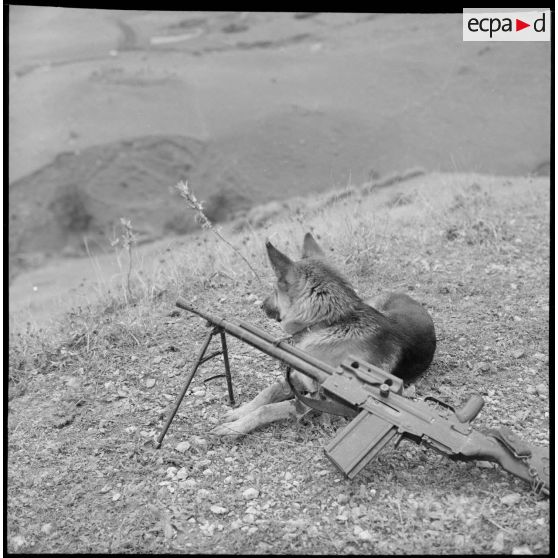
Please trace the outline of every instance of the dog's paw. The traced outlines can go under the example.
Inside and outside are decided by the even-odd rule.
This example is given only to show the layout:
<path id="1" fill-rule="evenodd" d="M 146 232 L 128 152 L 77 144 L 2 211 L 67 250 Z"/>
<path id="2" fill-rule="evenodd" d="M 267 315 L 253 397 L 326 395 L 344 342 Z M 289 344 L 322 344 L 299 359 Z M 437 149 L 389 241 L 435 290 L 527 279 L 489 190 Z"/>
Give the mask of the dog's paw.
<path id="1" fill-rule="evenodd" d="M 248 410 L 243 406 L 234 409 L 230 409 L 224 413 L 224 414 L 221 418 L 222 422 L 226 423 L 235 421 L 240 419 L 247 414 Z"/>
<path id="2" fill-rule="evenodd" d="M 220 424 L 211 430 L 210 434 L 217 436 L 224 437 L 231 439 L 236 439 L 240 437 L 245 434 L 241 429 L 235 427 L 235 422 L 231 423 L 224 423 Z"/>

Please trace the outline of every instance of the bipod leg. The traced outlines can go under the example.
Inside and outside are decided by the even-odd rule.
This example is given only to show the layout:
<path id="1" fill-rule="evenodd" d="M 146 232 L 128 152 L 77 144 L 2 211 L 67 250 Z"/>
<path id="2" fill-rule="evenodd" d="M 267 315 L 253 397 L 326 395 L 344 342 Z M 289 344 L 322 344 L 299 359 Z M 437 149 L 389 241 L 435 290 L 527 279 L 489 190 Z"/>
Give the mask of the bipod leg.
<path id="1" fill-rule="evenodd" d="M 225 332 L 221 327 L 220 332 L 222 348 L 223 358 L 228 391 L 230 403 L 232 407 L 235 404 L 233 390 L 232 381 L 229 363 Z"/>
<path id="2" fill-rule="evenodd" d="M 183 388 L 175 403 L 174 407 L 165 424 L 163 429 L 158 438 L 156 444 L 156 449 L 159 449 L 171 423 L 174 418 L 183 399 L 196 372 L 204 358 L 203 358 L 213 336 L 218 332 L 218 328 L 213 328 L 211 332 L 208 335 L 203 345 L 196 362 L 192 368 Z"/>

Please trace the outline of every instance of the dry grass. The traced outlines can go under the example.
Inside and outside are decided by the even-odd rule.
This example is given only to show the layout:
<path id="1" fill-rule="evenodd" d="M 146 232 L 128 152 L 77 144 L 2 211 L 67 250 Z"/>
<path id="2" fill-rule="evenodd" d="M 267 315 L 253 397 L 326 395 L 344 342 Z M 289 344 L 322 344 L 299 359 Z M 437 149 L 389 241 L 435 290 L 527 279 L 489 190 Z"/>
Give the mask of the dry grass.
<path id="1" fill-rule="evenodd" d="M 145 287 L 137 291 L 134 304 L 126 304 L 121 290 L 107 294 L 96 305 L 70 313 L 58 334 L 32 331 L 11 337 L 8 430 L 8 550 L 15 552 L 358 553 L 508 553 L 526 546 L 534 553 L 549 552 L 549 503 L 534 496 L 524 483 L 499 470 L 450 461 L 432 451 L 403 442 L 398 449 L 388 448 L 354 482 L 341 478 L 320 450 L 344 420 L 312 420 L 303 424 L 275 424 L 234 443 L 209 438 L 208 432 L 226 408 L 226 385 L 217 381 L 206 384 L 202 380 L 221 371 L 219 361 L 207 363 L 194 381 L 160 451 L 151 445 L 207 330 L 200 319 L 177 312 L 173 303 L 179 294 L 220 316 L 244 319 L 280 334 L 253 303 L 266 293 L 240 256 L 211 235 L 200 235 L 155 268 L 138 265 Z M 364 191 L 318 206 L 311 200 L 300 200 L 298 209 L 259 229 L 223 233 L 239 248 L 257 272 L 271 282 L 263 245 L 266 236 L 292 254 L 298 253 L 304 232 L 312 230 L 336 264 L 343 267 L 363 296 L 372 296 L 389 287 L 414 293 L 432 312 L 440 341 L 433 366 L 416 384 L 417 396 L 433 394 L 455 405 L 476 391 L 484 394 L 487 403 L 477 422 L 480 428 L 505 424 L 527 439 L 548 445 L 548 399 L 529 388 L 548 383 L 548 248 L 549 204 L 547 180 L 430 175 L 401 182 L 391 188 Z M 232 339 L 229 348 L 236 395 L 242 403 L 282 373 L 277 363 Z M 259 492 L 254 500 L 245 500 L 242 493 L 251 486 Z M 189 441 L 186 452 L 176 451 L 178 442 Z"/>

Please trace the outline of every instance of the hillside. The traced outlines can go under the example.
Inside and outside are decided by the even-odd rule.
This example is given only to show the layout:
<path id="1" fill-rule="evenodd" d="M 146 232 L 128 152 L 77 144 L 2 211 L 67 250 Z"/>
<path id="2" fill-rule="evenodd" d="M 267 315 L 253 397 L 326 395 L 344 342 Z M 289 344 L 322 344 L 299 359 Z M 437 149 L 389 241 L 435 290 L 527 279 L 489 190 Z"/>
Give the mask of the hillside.
<path id="1" fill-rule="evenodd" d="M 284 211 L 259 229 L 222 232 L 249 260 L 263 282 L 257 281 L 242 260 L 208 230 L 160 255 L 134 262 L 130 295 L 121 276 L 96 304 L 75 309 L 61 320 L 58 330 L 15 329 L 10 340 L 8 431 L 7 549 L 22 552 L 352 553 L 435 554 L 548 553 L 550 540 L 549 501 L 533 495 L 527 484 L 486 463 L 457 463 L 408 442 L 386 449 L 353 481 L 344 480 L 326 459 L 321 449 L 345 420 L 311 419 L 300 424 L 277 423 L 233 443 L 208 435 L 227 408 L 224 381 L 203 382 L 221 371 L 218 359 L 202 365 L 160 451 L 152 445 L 207 331 L 202 319 L 177 311 L 174 303 L 178 295 L 219 316 L 244 319 L 280 336 L 280 330 L 258 307 L 272 279 L 264 248 L 265 237 L 294 257 L 298 252 L 304 231 L 312 230 L 336 266 L 343 270 L 364 298 L 391 288 L 410 293 L 429 309 L 436 325 L 438 348 L 431 368 L 408 393 L 411 398 L 433 395 L 455 406 L 477 392 L 487 401 L 474 426 L 480 429 L 506 425 L 530 442 L 548 446 L 549 179 L 438 173 L 419 176 L 383 188 L 366 186 L 297 201 L 298 211 Z M 237 401 L 245 402 L 282 373 L 278 363 L 235 340 L 228 343 Z M 251 487 L 252 500 L 242 496 Z"/>
<path id="2" fill-rule="evenodd" d="M 168 188 L 181 179 L 188 179 L 215 219 L 224 221 L 260 203 L 357 184 L 418 165 L 431 171 L 472 172 L 506 175 L 549 173 L 549 125 L 550 49 L 546 43 L 462 43 L 460 15 L 153 12 L 61 9 L 20 6 L 10 8 L 10 175 L 10 250 L 11 276 L 63 254 L 83 257 L 87 249 L 99 254 L 108 250 L 120 217 L 132 218 L 145 242 L 193 230 L 194 220 L 178 210 Z"/>

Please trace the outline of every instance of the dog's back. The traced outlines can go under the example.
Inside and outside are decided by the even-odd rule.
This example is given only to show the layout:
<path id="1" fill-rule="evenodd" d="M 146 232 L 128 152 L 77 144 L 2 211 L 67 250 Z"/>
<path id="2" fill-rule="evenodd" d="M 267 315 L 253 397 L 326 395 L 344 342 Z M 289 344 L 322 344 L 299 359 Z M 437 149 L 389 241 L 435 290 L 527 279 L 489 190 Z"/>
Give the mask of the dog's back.
<path id="1" fill-rule="evenodd" d="M 436 341 L 433 322 L 425 309 L 416 301 L 402 293 L 390 293 L 382 296 L 382 303 L 374 307 L 362 301 L 338 315 L 336 320 L 325 326 L 317 328 L 311 328 L 295 337 L 297 346 L 335 367 L 350 356 L 362 359 L 404 379 L 410 379 L 425 371 L 431 362 L 435 351 Z"/>
<path id="2" fill-rule="evenodd" d="M 387 328 L 395 330 L 400 346 L 400 357 L 392 372 L 396 375 L 405 378 L 411 378 L 425 371 L 432 361 L 436 347 L 436 338 L 434 324 L 429 314 L 421 304 L 404 293 L 386 293 L 368 303 L 389 321 L 384 323 Z"/>

